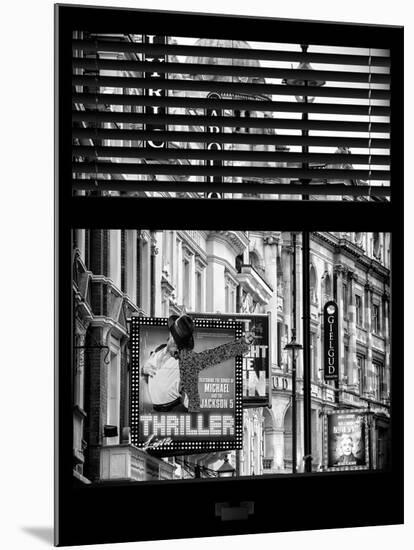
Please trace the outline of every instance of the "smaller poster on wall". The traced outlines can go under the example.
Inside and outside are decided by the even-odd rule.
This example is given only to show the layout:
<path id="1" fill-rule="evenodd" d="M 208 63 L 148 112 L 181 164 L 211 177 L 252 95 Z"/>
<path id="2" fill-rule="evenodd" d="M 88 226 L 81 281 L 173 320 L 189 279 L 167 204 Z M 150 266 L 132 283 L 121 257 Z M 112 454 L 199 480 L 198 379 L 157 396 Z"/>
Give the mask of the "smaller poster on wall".
<path id="1" fill-rule="evenodd" d="M 365 410 L 337 410 L 326 413 L 324 419 L 324 471 L 353 470 L 362 470 L 369 469 L 369 443 L 367 419 L 367 414 Z"/>

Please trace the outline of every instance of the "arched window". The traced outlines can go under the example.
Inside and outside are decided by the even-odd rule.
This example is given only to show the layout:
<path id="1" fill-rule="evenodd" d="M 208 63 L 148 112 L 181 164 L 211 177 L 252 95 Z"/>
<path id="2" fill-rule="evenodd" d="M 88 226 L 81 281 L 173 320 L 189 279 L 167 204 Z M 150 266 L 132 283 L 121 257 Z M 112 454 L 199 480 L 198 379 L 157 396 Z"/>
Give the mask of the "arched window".
<path id="1" fill-rule="evenodd" d="M 381 251 L 380 236 L 378 232 L 374 233 L 373 234 L 373 257 L 379 260 L 381 259 Z"/>
<path id="2" fill-rule="evenodd" d="M 277 290 L 278 294 L 283 295 L 283 274 L 281 257 L 279 255 L 277 258 Z"/>
<path id="3" fill-rule="evenodd" d="M 239 273 L 241 272 L 241 267 L 243 264 L 243 255 L 241 254 L 237 256 L 236 255 L 235 262 L 236 271 Z"/>
<path id="4" fill-rule="evenodd" d="M 262 276 L 264 276 L 265 270 L 259 257 L 258 253 L 254 251 L 251 251 L 249 255 L 250 261 L 250 263 L 255 270 Z"/>

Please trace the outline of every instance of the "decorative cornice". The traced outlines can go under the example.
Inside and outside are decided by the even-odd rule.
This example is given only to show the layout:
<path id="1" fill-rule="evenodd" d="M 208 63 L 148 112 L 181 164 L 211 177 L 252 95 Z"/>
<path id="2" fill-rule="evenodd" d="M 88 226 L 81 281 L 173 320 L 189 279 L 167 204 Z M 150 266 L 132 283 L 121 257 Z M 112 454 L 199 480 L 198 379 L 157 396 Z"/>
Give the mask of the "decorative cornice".
<path id="1" fill-rule="evenodd" d="M 328 245 L 331 250 L 334 251 L 337 246 L 338 242 L 338 238 L 334 235 L 332 233 L 324 232 L 312 232 L 311 235 L 311 240 L 313 241 L 317 241 L 325 246 Z"/>
<path id="2" fill-rule="evenodd" d="M 220 241 L 226 244 L 230 244 L 237 255 L 242 254 L 248 245 L 249 241 L 245 234 L 240 231 L 210 231 L 208 236 L 208 240 L 212 239 Z"/>
<path id="3" fill-rule="evenodd" d="M 263 279 L 252 266 L 243 264 L 241 273 L 237 273 L 237 279 L 242 288 L 248 293 L 257 301 L 262 304 L 267 304 L 270 300 L 272 298 L 273 290 Z"/>
<path id="4" fill-rule="evenodd" d="M 196 255 L 195 258 L 195 267 L 199 269 L 205 269 L 207 266 L 208 265 L 207 260 L 202 257 L 198 255 Z"/>
<path id="5" fill-rule="evenodd" d="M 180 240 L 182 242 L 182 246 L 187 248 L 191 253 L 201 258 L 203 262 L 206 262 L 207 255 L 205 249 L 200 246 L 193 237 L 190 231 L 187 231 L 177 231 L 177 236 Z M 201 238 L 205 240 L 207 238 L 208 232 L 206 231 L 197 231 Z"/>

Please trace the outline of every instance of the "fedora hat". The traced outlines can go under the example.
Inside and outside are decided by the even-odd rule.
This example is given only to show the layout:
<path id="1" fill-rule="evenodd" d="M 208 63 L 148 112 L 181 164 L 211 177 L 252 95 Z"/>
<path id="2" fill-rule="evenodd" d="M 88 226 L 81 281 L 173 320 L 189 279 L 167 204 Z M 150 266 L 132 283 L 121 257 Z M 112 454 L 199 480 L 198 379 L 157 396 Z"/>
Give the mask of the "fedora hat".
<path id="1" fill-rule="evenodd" d="M 193 334 L 194 330 L 194 326 L 193 321 L 190 316 L 184 314 L 180 316 L 174 315 L 170 316 L 168 320 L 168 327 L 171 334 L 176 344 L 179 349 L 186 348 L 193 349 L 194 345 Z"/>

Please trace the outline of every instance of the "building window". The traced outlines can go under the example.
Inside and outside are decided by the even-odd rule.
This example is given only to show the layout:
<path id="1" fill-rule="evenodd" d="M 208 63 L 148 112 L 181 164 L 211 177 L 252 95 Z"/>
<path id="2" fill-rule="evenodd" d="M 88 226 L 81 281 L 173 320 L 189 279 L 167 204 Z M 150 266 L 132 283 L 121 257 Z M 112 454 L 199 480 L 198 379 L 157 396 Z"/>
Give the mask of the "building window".
<path id="1" fill-rule="evenodd" d="M 106 444 L 111 445 L 119 443 L 120 421 L 120 354 L 111 350 L 110 357 L 110 363 L 108 366 L 108 383 L 107 406 L 107 425 L 117 426 L 118 430 L 118 436 L 106 438 Z"/>
<path id="2" fill-rule="evenodd" d="M 379 233 L 374 233 L 373 236 L 373 255 L 377 260 L 381 260 L 381 251 L 380 238 Z"/>
<path id="3" fill-rule="evenodd" d="M 183 262 L 183 290 L 182 294 L 183 298 L 183 304 L 188 307 L 190 306 L 190 263 L 186 258 Z"/>
<path id="4" fill-rule="evenodd" d="M 281 322 L 278 322 L 277 325 L 277 364 L 278 368 L 282 368 L 282 344 L 283 326 Z"/>
<path id="5" fill-rule="evenodd" d="M 373 361 L 373 371 L 372 376 L 373 374 L 372 388 L 375 399 L 379 401 L 384 400 L 387 396 L 387 392 L 385 376 L 384 364 L 380 361 Z"/>
<path id="6" fill-rule="evenodd" d="M 196 271 L 196 311 L 198 312 L 202 312 L 204 308 L 203 307 L 203 297 L 202 278 L 202 274 L 200 271 Z"/>
<path id="7" fill-rule="evenodd" d="M 363 326 L 363 316 L 362 299 L 360 295 L 356 294 L 355 297 L 356 320 L 356 324 L 359 326 Z"/>
<path id="8" fill-rule="evenodd" d="M 310 295 L 311 303 L 316 304 L 317 302 L 316 281 L 316 272 L 313 266 L 311 266 L 310 269 Z"/>
<path id="9" fill-rule="evenodd" d="M 358 384 L 359 394 L 362 395 L 366 389 L 366 375 L 365 360 L 365 356 L 361 354 L 357 354 L 357 360 L 358 380 Z"/>
<path id="10" fill-rule="evenodd" d="M 349 380 L 348 379 L 348 371 L 349 351 L 349 347 L 348 345 L 344 345 L 344 361 L 343 378 L 346 378 L 346 383 L 348 384 L 352 382 Z"/>
<path id="11" fill-rule="evenodd" d="M 380 332 L 380 309 L 378 304 L 372 304 L 371 307 L 372 326 L 372 330 L 375 334 L 379 334 Z"/>
<path id="12" fill-rule="evenodd" d="M 312 377 L 314 381 L 318 380 L 319 376 L 317 360 L 317 341 L 316 334 L 312 332 L 310 336 L 310 348 L 311 346 L 310 355 L 311 369 Z"/>
<path id="13" fill-rule="evenodd" d="M 345 318 L 348 314 L 348 288 L 347 284 L 343 284 L 342 287 L 342 297 L 343 311 L 343 315 Z"/>

